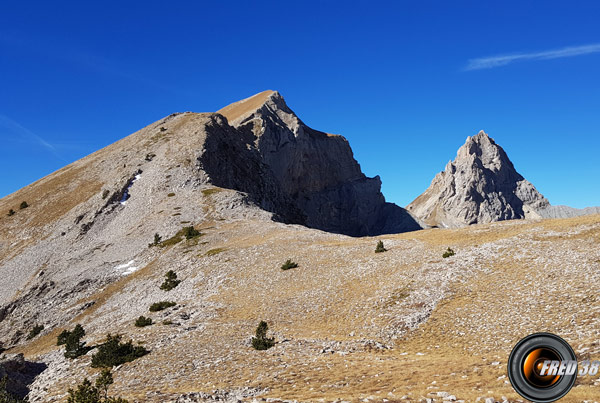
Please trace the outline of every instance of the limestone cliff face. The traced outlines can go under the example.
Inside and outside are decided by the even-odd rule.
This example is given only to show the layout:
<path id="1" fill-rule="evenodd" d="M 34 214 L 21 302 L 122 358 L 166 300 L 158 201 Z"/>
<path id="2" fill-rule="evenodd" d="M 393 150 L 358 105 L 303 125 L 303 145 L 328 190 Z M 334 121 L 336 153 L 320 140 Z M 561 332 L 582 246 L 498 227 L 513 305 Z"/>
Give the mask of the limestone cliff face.
<path id="1" fill-rule="evenodd" d="M 364 175 L 354 157 L 348 141 L 342 136 L 329 134 L 312 129 L 303 123 L 286 104 L 279 92 L 267 91 L 223 108 L 219 112 L 228 118 L 230 124 L 238 129 L 246 140 L 258 150 L 264 163 L 270 167 L 283 191 L 306 216 L 306 225 L 328 231 L 360 236 L 420 229 L 419 225 L 400 207 L 386 203 L 380 190 L 381 184 L 379 177 L 369 178 Z"/>
<path id="2" fill-rule="evenodd" d="M 406 208 L 430 226 L 457 227 L 471 224 L 532 217 L 539 217 L 536 211 L 546 208 L 549 204 L 545 197 L 540 194 L 531 183 L 524 179 L 515 169 L 504 150 L 498 145 L 482 130 L 476 135 L 468 138 L 463 146 L 459 149 L 455 160 L 448 163 L 444 171 L 435 176 L 429 188 Z"/>

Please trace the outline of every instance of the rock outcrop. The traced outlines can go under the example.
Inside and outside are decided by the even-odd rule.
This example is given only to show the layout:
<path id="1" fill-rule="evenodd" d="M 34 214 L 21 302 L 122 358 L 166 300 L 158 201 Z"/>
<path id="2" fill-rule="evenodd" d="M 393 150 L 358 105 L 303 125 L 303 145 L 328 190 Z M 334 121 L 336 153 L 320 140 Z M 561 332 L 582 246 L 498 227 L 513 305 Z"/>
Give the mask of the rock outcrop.
<path id="1" fill-rule="evenodd" d="M 428 189 L 411 203 L 407 209 L 430 226 L 451 227 L 458 227 L 471 224 L 532 217 L 539 217 L 537 211 L 549 206 L 547 199 L 538 192 L 533 185 L 522 177 L 515 169 L 504 150 L 498 145 L 485 132 L 481 131 L 477 135 L 467 138 L 466 143 L 459 149 L 455 160 L 447 164 L 445 170 L 436 175 Z"/>
<path id="2" fill-rule="evenodd" d="M 279 92 L 266 91 L 223 108 L 218 112 L 227 117 L 229 123 L 238 129 L 251 148 L 255 147 L 265 164 L 271 169 L 283 192 L 305 216 L 307 226 L 333 232 L 356 236 L 403 232 L 422 228 L 404 209 L 386 202 L 380 190 L 381 182 L 379 177 L 367 178 L 354 158 L 348 141 L 343 136 L 329 134 L 312 129 L 303 123 L 286 104 Z"/>

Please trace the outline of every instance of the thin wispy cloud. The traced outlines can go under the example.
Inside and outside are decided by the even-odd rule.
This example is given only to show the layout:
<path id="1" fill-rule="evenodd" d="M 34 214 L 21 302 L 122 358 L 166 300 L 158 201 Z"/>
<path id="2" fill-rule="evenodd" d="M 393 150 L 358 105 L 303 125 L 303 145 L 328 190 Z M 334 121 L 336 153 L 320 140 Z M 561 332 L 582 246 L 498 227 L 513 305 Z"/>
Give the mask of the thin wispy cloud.
<path id="1" fill-rule="evenodd" d="M 32 143 L 44 148 L 60 160 L 64 160 L 58 153 L 56 147 L 38 135 L 34 133 L 9 117 L 0 114 L 0 127 L 8 130 L 10 134 L 18 136 Z"/>
<path id="2" fill-rule="evenodd" d="M 558 49 L 526 53 L 519 53 L 471 59 L 463 70 L 467 71 L 494 68 L 507 65 L 518 61 L 535 60 L 546 60 L 570 57 L 591 54 L 600 52 L 600 43 L 586 45 L 565 47 Z"/>

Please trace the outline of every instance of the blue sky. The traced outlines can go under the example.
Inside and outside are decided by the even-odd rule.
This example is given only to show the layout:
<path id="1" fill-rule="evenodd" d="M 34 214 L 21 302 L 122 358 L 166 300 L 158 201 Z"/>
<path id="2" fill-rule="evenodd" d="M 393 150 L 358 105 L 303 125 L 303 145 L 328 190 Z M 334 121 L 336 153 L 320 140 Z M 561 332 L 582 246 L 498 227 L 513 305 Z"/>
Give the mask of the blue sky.
<path id="1" fill-rule="evenodd" d="M 466 2 L 462 1 L 334 2 L 238 2 L 100 2 L 3 2 L 0 19 L 0 198 L 175 111 L 215 111 L 227 104 L 266 89 L 278 90 L 297 114 L 311 127 L 347 137 L 366 175 L 381 175 L 385 199 L 404 206 L 421 193 L 468 137 L 484 128 L 507 152 L 518 170 L 553 203 L 582 207 L 600 204 L 600 29 L 600 2 Z"/>

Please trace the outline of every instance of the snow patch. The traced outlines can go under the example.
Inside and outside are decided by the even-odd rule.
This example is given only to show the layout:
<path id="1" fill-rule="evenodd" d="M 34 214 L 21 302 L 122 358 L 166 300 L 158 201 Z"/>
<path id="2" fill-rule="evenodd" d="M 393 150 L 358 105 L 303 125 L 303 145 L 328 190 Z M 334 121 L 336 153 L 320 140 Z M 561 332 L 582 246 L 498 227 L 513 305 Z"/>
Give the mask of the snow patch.
<path id="1" fill-rule="evenodd" d="M 138 270 L 139 268 L 133 265 L 135 261 L 136 260 L 132 260 L 127 263 L 119 265 L 114 268 L 116 272 L 121 272 L 121 275 L 125 276 L 130 274 Z"/>
<path id="2" fill-rule="evenodd" d="M 121 199 L 120 202 L 121 205 L 125 205 L 130 196 L 129 194 L 129 190 L 135 181 L 141 178 L 141 174 L 139 173 L 135 175 L 135 176 L 131 181 L 125 190 Z"/>

